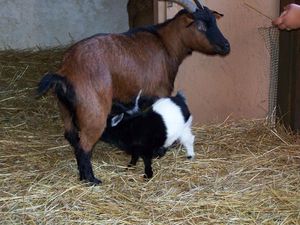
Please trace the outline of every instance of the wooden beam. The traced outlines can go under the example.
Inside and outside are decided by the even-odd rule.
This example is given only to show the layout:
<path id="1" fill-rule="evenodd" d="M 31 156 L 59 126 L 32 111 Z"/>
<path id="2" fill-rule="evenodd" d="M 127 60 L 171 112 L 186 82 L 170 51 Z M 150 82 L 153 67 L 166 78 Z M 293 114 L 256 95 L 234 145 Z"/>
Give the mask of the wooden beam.
<path id="1" fill-rule="evenodd" d="M 279 41 L 280 39 L 279 72 L 278 80 L 277 107 L 277 115 L 279 119 L 283 122 L 286 127 L 290 128 L 294 131 L 300 131 L 300 50 L 300 31 L 299 30 L 295 31 L 281 31 Z M 281 13 L 285 5 L 292 3 L 300 4 L 300 0 L 281 0 L 280 5 Z"/>
<path id="2" fill-rule="evenodd" d="M 154 20 L 154 24 L 158 24 L 159 20 L 158 9 L 158 0 L 153 0 L 153 12 Z"/>

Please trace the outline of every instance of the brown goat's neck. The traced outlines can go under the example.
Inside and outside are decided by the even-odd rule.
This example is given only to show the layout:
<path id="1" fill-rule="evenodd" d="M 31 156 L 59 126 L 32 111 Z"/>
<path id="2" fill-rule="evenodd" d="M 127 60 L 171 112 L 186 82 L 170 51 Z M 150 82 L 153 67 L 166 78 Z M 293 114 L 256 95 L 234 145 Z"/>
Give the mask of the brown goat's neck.
<path id="1" fill-rule="evenodd" d="M 165 23 L 167 24 L 165 25 L 160 26 L 157 30 L 157 32 L 160 38 L 160 40 L 167 54 L 166 55 L 166 61 L 168 65 L 167 70 L 168 70 L 169 82 L 172 86 L 171 89 L 173 90 L 176 77 L 178 70 L 180 65 L 187 56 L 191 54 L 192 50 L 186 47 L 183 42 L 183 36 L 182 38 L 183 32 L 179 25 L 180 21 L 176 18 L 172 20 Z"/>
<path id="2" fill-rule="evenodd" d="M 184 45 L 182 35 L 184 35 L 182 29 L 181 31 L 179 24 L 180 21 L 176 20 L 169 21 L 167 25 L 165 26 L 161 26 L 157 31 L 166 50 L 168 54 L 168 55 L 175 65 L 176 63 L 178 67 L 180 67 L 179 66 L 187 56 L 191 54 L 191 49 L 188 48 Z"/>

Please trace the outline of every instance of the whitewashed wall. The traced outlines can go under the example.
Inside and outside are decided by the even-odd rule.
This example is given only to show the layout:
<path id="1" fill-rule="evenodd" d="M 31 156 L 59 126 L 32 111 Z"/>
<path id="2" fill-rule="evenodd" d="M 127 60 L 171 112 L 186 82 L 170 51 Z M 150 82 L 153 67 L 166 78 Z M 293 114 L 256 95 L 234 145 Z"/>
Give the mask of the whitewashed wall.
<path id="1" fill-rule="evenodd" d="M 128 24 L 126 8 L 127 0 L 65 0 L 61 1 L 57 0 L 0 0 L 0 49 L 10 48 L 17 49 L 32 48 L 37 46 L 44 47 L 49 47 L 68 44 L 73 40 L 77 41 L 81 39 L 97 33 L 112 32 L 122 32 L 128 30 Z"/>

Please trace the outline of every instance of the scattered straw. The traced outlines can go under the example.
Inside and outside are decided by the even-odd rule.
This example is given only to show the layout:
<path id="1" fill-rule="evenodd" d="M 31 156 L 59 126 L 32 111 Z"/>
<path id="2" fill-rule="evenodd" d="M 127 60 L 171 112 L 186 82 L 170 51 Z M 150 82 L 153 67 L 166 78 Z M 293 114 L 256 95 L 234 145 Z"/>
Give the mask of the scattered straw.
<path id="1" fill-rule="evenodd" d="M 34 88 L 43 73 L 49 70 L 54 70 L 60 62 L 62 50 L 55 49 L 36 52 L 0 52 L 0 212 L 1 224 L 159 224 L 300 224 L 300 166 L 299 137 L 291 135 L 279 125 L 272 129 L 263 120 L 231 122 L 193 128 L 196 136 L 195 150 L 197 155 L 195 160 L 189 162 L 185 157 L 181 146 L 176 146 L 163 158 L 153 162 L 155 177 L 149 181 L 143 181 L 143 163 L 139 162 L 136 168 L 126 170 L 129 157 L 121 151 L 100 142 L 96 146 L 93 156 L 93 166 L 97 177 L 102 179 L 103 185 L 95 187 L 90 187 L 78 181 L 77 168 L 73 152 L 63 137 L 63 127 L 57 109 L 51 96 L 44 97 L 38 100 L 34 99 Z M 16 80 L 14 74 L 22 74 Z"/>

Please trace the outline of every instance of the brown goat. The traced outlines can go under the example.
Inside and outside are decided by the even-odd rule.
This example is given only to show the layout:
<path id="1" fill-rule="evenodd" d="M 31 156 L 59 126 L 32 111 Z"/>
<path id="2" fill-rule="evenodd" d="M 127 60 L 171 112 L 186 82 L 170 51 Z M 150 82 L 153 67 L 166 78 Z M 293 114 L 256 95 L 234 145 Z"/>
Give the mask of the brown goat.
<path id="1" fill-rule="evenodd" d="M 70 47 L 65 54 L 61 68 L 54 74 L 47 73 L 39 83 L 38 93 L 42 95 L 52 88 L 57 97 L 65 129 L 65 137 L 74 148 L 81 180 L 85 180 L 94 184 L 102 182 L 94 177 L 91 162 L 91 154 L 93 147 L 100 137 L 106 125 L 106 120 L 111 108 L 113 99 L 122 102 L 128 102 L 136 96 L 141 89 L 145 96 L 169 96 L 173 90 L 174 82 L 179 66 L 186 57 L 195 51 L 211 55 L 227 55 L 231 49 L 229 44 L 217 27 L 215 17 L 220 17 L 221 15 L 206 8 L 187 0 L 173 1 L 183 5 L 188 10 L 182 10 L 173 18 L 162 24 L 130 31 L 120 34 L 98 34 L 83 40 Z"/>

